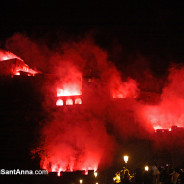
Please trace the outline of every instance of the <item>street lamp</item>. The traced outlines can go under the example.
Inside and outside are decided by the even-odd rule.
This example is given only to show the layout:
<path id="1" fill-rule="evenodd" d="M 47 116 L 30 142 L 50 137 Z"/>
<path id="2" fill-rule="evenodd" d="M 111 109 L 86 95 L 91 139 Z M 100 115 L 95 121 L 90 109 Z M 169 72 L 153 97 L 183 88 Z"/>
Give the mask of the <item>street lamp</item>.
<path id="1" fill-rule="evenodd" d="M 81 179 L 79 180 L 80 184 L 84 183 L 83 182 L 83 180 Z"/>
<path id="2" fill-rule="evenodd" d="M 98 174 L 95 170 L 94 174 L 95 178 L 96 178 Z"/>
<path id="3" fill-rule="evenodd" d="M 146 165 L 145 167 L 145 171 L 147 171 L 148 173 L 149 169 L 149 166 Z"/>
<path id="4" fill-rule="evenodd" d="M 127 164 L 129 158 L 126 154 L 124 157 L 124 162 Z"/>
<path id="5" fill-rule="evenodd" d="M 125 155 L 123 156 L 125 164 L 125 168 L 127 168 L 127 164 L 129 157 L 130 156 Z"/>

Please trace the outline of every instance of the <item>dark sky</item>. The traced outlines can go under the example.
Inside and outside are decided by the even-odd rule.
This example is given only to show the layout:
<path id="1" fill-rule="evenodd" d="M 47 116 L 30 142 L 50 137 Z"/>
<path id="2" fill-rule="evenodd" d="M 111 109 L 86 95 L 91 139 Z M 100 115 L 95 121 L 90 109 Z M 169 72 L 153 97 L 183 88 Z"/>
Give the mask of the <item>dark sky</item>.
<path id="1" fill-rule="evenodd" d="M 184 7 L 184 3 L 175 2 L 171 3 L 165 2 L 165 3 L 154 1 L 107 1 L 74 1 L 70 0 L 50 1 L 39 0 L 35 1 L 16 0 L 14 1 L 4 1 L 1 6 L 0 25 L 0 37 L 1 41 L 12 35 L 14 32 L 25 32 L 29 35 L 33 34 L 37 34 L 37 36 L 41 36 L 49 32 L 52 36 L 59 30 L 63 30 L 69 34 L 73 35 L 77 34 L 81 34 L 94 29 L 98 31 L 98 39 L 100 36 L 100 44 L 108 46 L 115 39 L 127 49 L 140 51 L 147 56 L 152 56 L 157 55 L 171 61 L 171 60 L 175 60 L 176 62 L 180 62 L 184 60 L 183 48 L 184 42 L 184 17 L 183 13 Z"/>

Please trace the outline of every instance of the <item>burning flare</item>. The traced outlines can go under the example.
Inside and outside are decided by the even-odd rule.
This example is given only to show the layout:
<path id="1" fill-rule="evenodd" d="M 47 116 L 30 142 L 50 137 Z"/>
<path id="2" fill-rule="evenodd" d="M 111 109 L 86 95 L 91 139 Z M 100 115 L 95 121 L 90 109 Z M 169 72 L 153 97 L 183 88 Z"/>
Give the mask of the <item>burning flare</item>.
<path id="1" fill-rule="evenodd" d="M 6 51 L 0 50 L 0 61 L 9 60 L 10 59 L 14 59 L 15 58 L 23 61 L 21 58 L 12 53 L 8 51 Z"/>

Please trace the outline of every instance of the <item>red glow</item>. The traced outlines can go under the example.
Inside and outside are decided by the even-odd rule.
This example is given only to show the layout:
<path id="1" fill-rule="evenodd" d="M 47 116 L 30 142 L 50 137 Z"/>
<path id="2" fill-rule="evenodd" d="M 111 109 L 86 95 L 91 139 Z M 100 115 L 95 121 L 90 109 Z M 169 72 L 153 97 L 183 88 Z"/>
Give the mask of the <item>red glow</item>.
<path id="1" fill-rule="evenodd" d="M 61 176 L 62 169 L 60 167 L 57 172 L 57 176 Z"/>
<path id="2" fill-rule="evenodd" d="M 155 126 L 153 127 L 155 131 L 158 129 L 163 129 L 163 127 L 159 126 Z"/>
<path id="3" fill-rule="evenodd" d="M 23 60 L 21 58 L 12 53 L 8 51 L 6 51 L 0 50 L 0 61 L 8 60 L 11 59 L 16 58 L 20 60 Z"/>
<path id="4" fill-rule="evenodd" d="M 85 163 L 86 162 L 82 163 L 75 163 L 74 159 L 73 162 L 68 162 L 67 160 L 67 162 L 58 158 L 58 157 L 56 158 L 52 157 L 48 160 L 46 159 L 43 164 L 42 167 L 44 169 L 48 171 L 49 172 L 57 172 L 57 175 L 60 176 L 60 172 L 65 172 L 67 171 L 72 172 L 78 170 L 83 170 L 85 171 L 85 175 L 88 175 L 88 170 L 94 170 L 95 173 L 97 169 L 97 164 L 94 163 L 95 160 L 92 160 L 95 158 L 91 159 L 93 158 L 88 158 L 89 160 Z M 51 168 L 49 168 L 49 165 L 50 163 L 55 165 L 51 165 Z M 49 161 L 53 160 L 51 159 L 55 159 L 51 162 L 47 162 Z M 87 158 L 82 158 L 85 159 Z M 76 165 L 73 164 L 78 164 Z M 57 159 L 59 160 L 56 160 Z"/>
<path id="5" fill-rule="evenodd" d="M 6 51 L 0 51 L 1 70 L 1 72 L 0 70 L 1 75 L 20 75 L 20 72 L 23 72 L 30 76 L 30 75 L 33 76 L 38 73 L 39 73 L 39 72 L 30 68 L 29 67 L 22 59 L 10 52 Z"/>
<path id="6" fill-rule="evenodd" d="M 58 172 L 59 170 L 66 171 L 85 170 L 86 175 L 89 170 L 97 170 L 99 165 L 108 166 L 111 162 L 115 144 L 115 140 L 113 136 L 108 133 L 106 125 L 107 121 L 106 115 L 110 112 L 109 119 L 113 122 L 116 130 L 118 123 L 121 124 L 126 121 L 120 116 L 113 116 L 119 118 L 116 123 L 112 115 L 116 110 L 108 105 L 111 98 L 109 100 L 109 90 L 113 98 L 123 98 L 127 97 L 134 98 L 137 94 L 137 85 L 135 81 L 130 79 L 126 82 L 122 82 L 121 78 L 117 73 L 117 69 L 112 67 L 108 64 L 107 55 L 102 49 L 92 43 L 88 42 L 86 44 L 82 42 L 81 44 L 75 44 L 73 49 L 67 46 L 63 48 L 64 54 L 56 58 L 58 64 L 56 70 L 59 78 L 53 86 L 48 86 L 48 88 L 55 88 L 57 97 L 64 100 L 64 105 L 82 104 L 84 98 L 86 105 L 81 108 L 64 108 L 61 116 L 61 111 L 50 112 L 53 118 L 42 128 L 42 135 L 44 142 L 41 142 L 41 146 L 42 152 L 40 152 L 41 166 L 49 171 L 53 170 Z M 84 82 L 82 87 L 82 73 L 84 78 Z M 92 80 L 87 81 L 88 77 Z"/>
<path id="7" fill-rule="evenodd" d="M 183 74 L 179 77 L 175 77 L 175 85 L 171 88 L 167 90 L 167 94 L 163 89 L 162 102 L 154 106 L 146 106 L 137 100 L 133 99 L 131 103 L 127 102 L 120 103 L 116 103 L 116 99 L 111 105 L 109 98 L 109 93 L 112 98 L 136 98 L 139 91 L 137 81 L 123 78 L 116 68 L 113 63 L 108 61 L 109 57 L 105 50 L 94 44 L 90 36 L 78 42 L 71 41 L 65 44 L 60 44 L 57 47 L 50 50 L 44 42 L 44 47 L 33 42 L 28 38 L 20 35 L 16 35 L 7 42 L 7 46 L 24 54 L 22 58 L 29 59 L 30 64 L 45 68 L 50 73 L 57 74 L 57 82 L 45 87 L 49 91 L 44 91 L 45 94 L 55 93 L 54 100 L 58 97 L 56 104 L 60 106 L 85 103 L 82 107 L 57 109 L 48 108 L 49 104 L 49 98 L 45 98 L 48 103 L 44 106 L 49 115 L 48 120 L 43 123 L 40 131 L 41 137 L 39 140 L 38 152 L 41 162 L 41 167 L 50 171 L 63 171 L 86 170 L 96 170 L 100 164 L 107 166 L 113 159 L 113 151 L 120 145 L 121 139 L 123 143 L 125 139 L 140 137 L 144 134 L 144 127 L 148 124 L 156 128 L 166 128 L 170 127 L 174 124 L 182 126 L 184 121 L 184 96 L 183 98 L 184 85 Z M 23 68 L 15 68 L 12 74 L 16 71 L 21 72 L 35 73 L 24 63 Z M 10 59 L 19 57 L 8 53 L 4 55 L 0 54 L 0 60 Z M 84 78 L 89 79 L 83 87 L 85 94 L 82 94 L 82 73 Z M 132 73 L 127 70 L 125 77 Z M 90 89 L 85 90 L 86 85 L 90 86 Z M 141 121 L 136 117 L 141 114 Z M 112 57 L 114 54 L 117 49 L 113 49 Z M 135 67 L 135 71 L 139 71 L 139 67 Z M 146 66 L 142 65 L 145 70 Z M 117 53 L 120 51 L 118 47 Z M 127 100 L 120 100 L 121 102 Z"/>
<path id="8" fill-rule="evenodd" d="M 76 96 L 82 95 L 82 76 L 81 72 L 78 71 L 75 67 L 71 66 L 69 66 L 69 71 L 68 75 L 67 75 L 63 77 L 64 79 L 56 86 L 60 86 L 61 87 L 57 87 L 57 97 L 68 97 L 66 100 L 66 104 L 65 105 L 82 104 L 82 102 L 81 98 L 79 98 L 73 99 L 69 97 Z"/>
<path id="9" fill-rule="evenodd" d="M 66 105 L 73 105 L 73 100 L 69 98 L 69 99 L 66 100 Z"/>
<path id="10" fill-rule="evenodd" d="M 80 98 L 76 98 L 75 100 L 75 104 L 82 104 L 82 99 Z"/>
<path id="11" fill-rule="evenodd" d="M 74 85 L 75 86 L 70 85 L 72 86 L 67 86 L 66 88 L 62 89 L 57 89 L 57 95 L 58 97 L 65 96 L 72 96 L 81 95 L 82 93 L 80 89 L 78 89 L 78 87 Z"/>
<path id="12" fill-rule="evenodd" d="M 54 172 L 63 171 L 68 171 L 85 170 L 86 174 L 88 170 L 97 170 L 100 161 L 102 156 L 105 151 L 104 149 L 108 147 L 111 142 L 107 134 L 104 134 L 104 128 L 103 124 L 100 125 L 99 121 L 95 119 L 89 119 L 88 114 L 84 114 L 84 112 L 79 116 L 77 110 L 75 114 L 67 113 L 67 118 L 63 122 L 63 117 L 59 120 L 53 122 L 49 128 L 44 130 L 44 132 L 47 136 L 45 142 L 44 149 L 48 148 L 45 156 L 45 153 L 41 153 L 41 167 L 49 171 L 56 171 Z M 102 141 L 107 146 L 100 146 Z M 59 131 L 57 132 L 56 130 L 61 130 L 62 128 L 62 133 Z M 52 131 L 56 133 L 52 136 Z M 84 149 L 83 153 L 80 151 Z M 93 127 L 92 129 L 89 127 Z"/>
<path id="13" fill-rule="evenodd" d="M 136 98 L 138 95 L 138 90 L 139 92 L 136 81 L 132 79 L 127 80 L 129 81 L 123 82 L 122 83 L 120 76 L 116 75 L 114 75 L 111 80 L 111 92 L 112 98 Z"/>
<path id="14" fill-rule="evenodd" d="M 41 73 L 37 71 L 32 69 L 27 66 L 27 67 L 22 68 L 24 69 L 18 69 L 18 70 L 23 72 L 30 73 L 27 75 L 31 75 L 30 74 L 33 76 L 34 76 L 39 73 Z"/>
<path id="15" fill-rule="evenodd" d="M 142 107 L 142 118 L 143 116 L 145 122 L 151 123 L 154 128 L 157 129 L 166 129 L 171 130 L 170 127 L 175 126 L 179 127 L 183 127 L 184 125 L 184 97 L 183 93 L 184 87 L 184 83 L 183 79 L 184 73 L 184 68 L 180 68 L 182 69 L 171 69 L 168 79 L 169 81 L 167 85 L 163 88 L 160 102 L 158 104 L 154 105 L 147 105 Z"/>
<path id="16" fill-rule="evenodd" d="M 57 106 L 63 106 L 64 102 L 63 104 L 63 100 L 59 99 L 58 99 L 56 103 Z"/>
<path id="17" fill-rule="evenodd" d="M 88 175 L 88 170 L 85 170 L 85 175 Z"/>
<path id="18" fill-rule="evenodd" d="M 65 67 L 68 67 L 68 70 L 66 75 L 61 77 L 62 80 L 57 84 L 57 97 L 68 96 L 75 96 L 82 95 L 82 74 L 78 69 L 73 66 L 70 65 Z M 67 71 L 63 71 L 59 73 L 64 73 Z"/>
<path id="19" fill-rule="evenodd" d="M 15 74 L 16 75 L 20 75 L 20 72 L 17 71 Z"/>

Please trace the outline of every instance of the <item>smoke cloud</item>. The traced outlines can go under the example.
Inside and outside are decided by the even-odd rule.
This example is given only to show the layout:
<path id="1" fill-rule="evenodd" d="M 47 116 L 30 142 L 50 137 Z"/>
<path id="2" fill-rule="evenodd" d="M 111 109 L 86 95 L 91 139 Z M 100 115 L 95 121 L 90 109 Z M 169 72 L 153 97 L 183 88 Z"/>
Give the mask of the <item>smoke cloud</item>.
<path id="1" fill-rule="evenodd" d="M 168 82 L 162 90 L 161 100 L 154 105 L 145 102 L 143 96 L 143 101 L 138 100 L 144 88 L 151 91 L 154 87 L 154 82 L 157 82 L 156 91 L 160 88 L 157 78 L 152 75 L 151 71 L 147 68 L 143 68 L 144 74 L 136 71 L 142 66 L 138 67 L 137 60 L 134 64 L 134 69 L 130 69 L 135 75 L 134 79 L 127 75 L 127 77 L 122 79 L 121 73 L 109 58 L 107 52 L 98 46 L 92 39 L 88 37 L 77 42 L 67 42 L 63 43 L 58 47 L 51 49 L 42 43 L 37 43 L 26 36 L 21 34 L 16 34 L 7 40 L 6 45 L 7 49 L 24 59 L 26 63 L 32 67 L 44 72 L 56 75 L 57 80 L 50 83 L 45 83 L 45 94 L 51 93 L 51 96 L 46 96 L 44 104 L 46 113 L 50 114 L 49 119 L 45 119 L 45 123 L 41 129 L 38 152 L 41 159 L 41 167 L 50 171 L 83 170 L 88 170 L 92 169 L 97 170 L 100 165 L 110 165 L 113 159 L 114 153 L 121 141 L 125 141 L 129 138 L 146 138 L 149 133 L 156 127 L 169 128 L 173 125 L 184 126 L 183 120 L 184 98 L 182 91 L 184 87 L 183 77 L 184 73 L 184 68 L 171 68 L 168 78 Z M 67 96 L 74 96 L 80 95 L 82 105 L 72 105 L 74 102 L 68 105 L 63 105 L 65 100 L 67 104 Z M 50 107 L 54 105 L 51 102 L 63 96 L 61 107 L 57 107 L 55 102 L 54 110 Z"/>
<path id="2" fill-rule="evenodd" d="M 183 92 L 184 84 L 183 80 L 184 72 L 184 68 L 182 67 L 171 67 L 169 71 L 168 80 L 166 84 L 162 91 L 160 103 L 156 105 L 148 105 L 143 107 L 143 115 L 145 119 L 145 121 L 150 122 L 151 122 L 154 127 L 157 128 L 171 128 L 172 126 L 176 126 L 183 127 L 184 125 L 184 121 L 183 116 L 184 112 L 183 109 L 184 99 Z"/>

